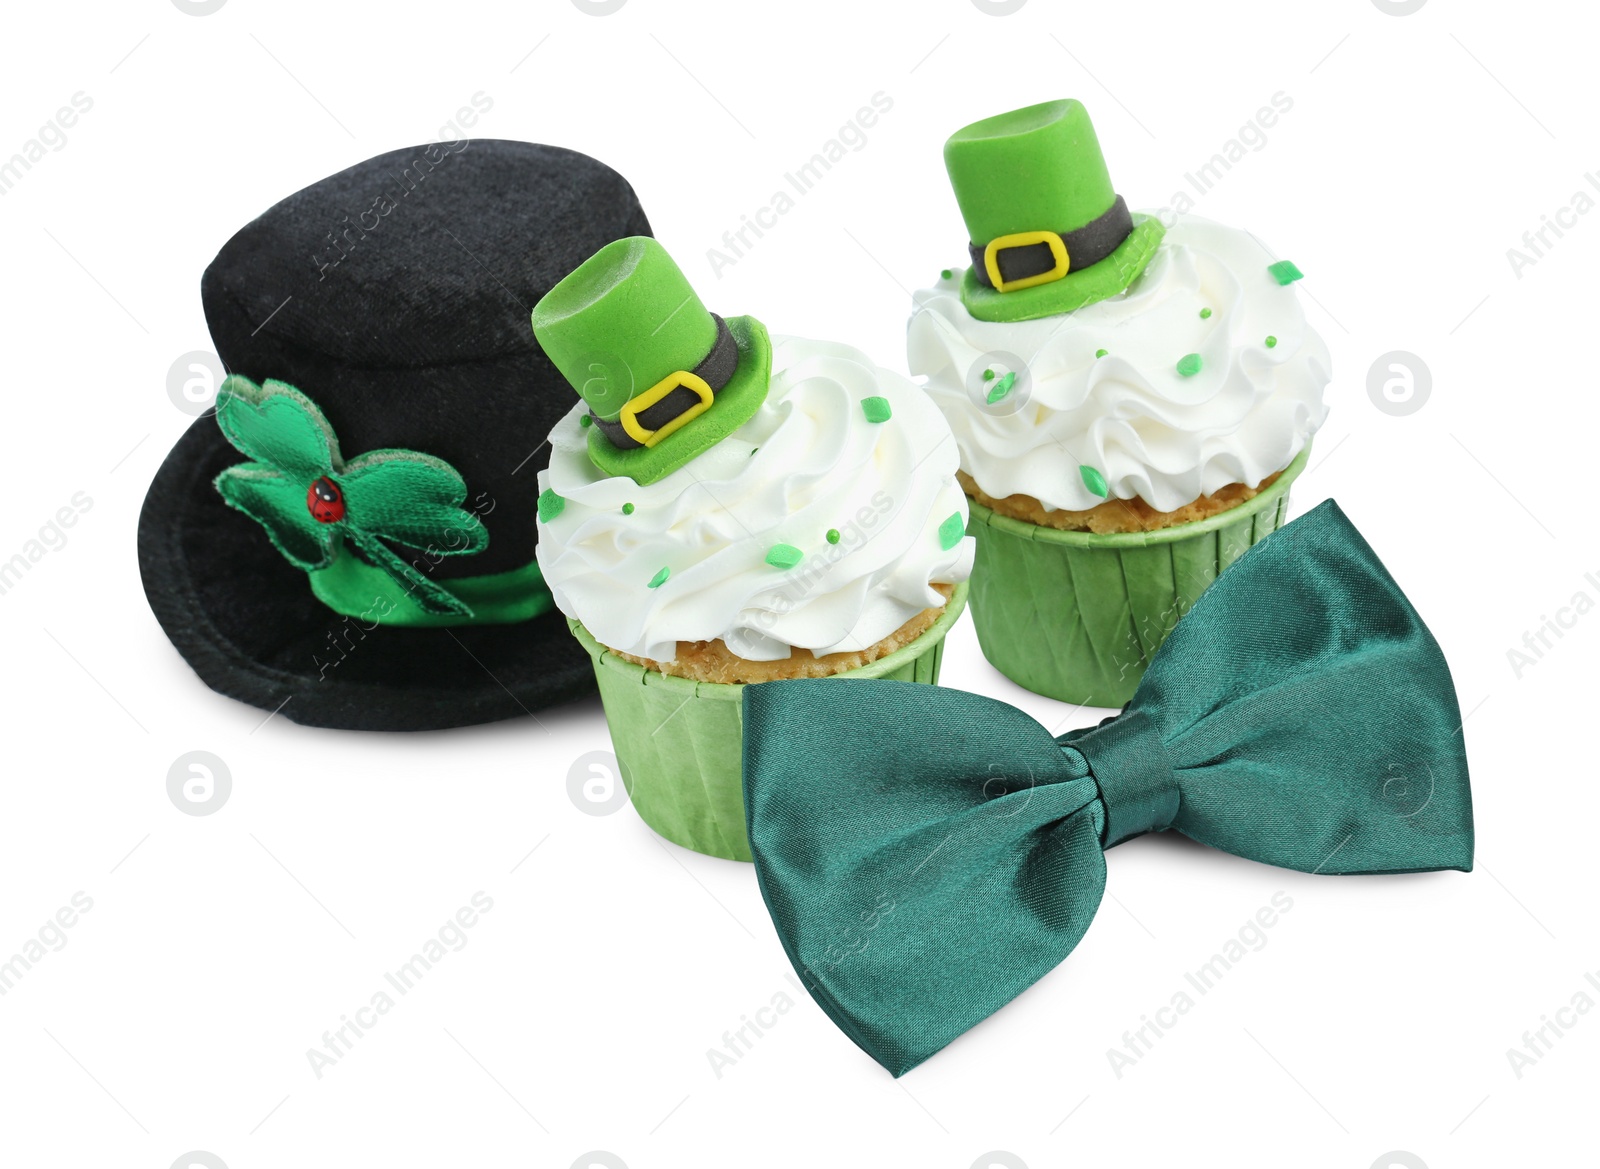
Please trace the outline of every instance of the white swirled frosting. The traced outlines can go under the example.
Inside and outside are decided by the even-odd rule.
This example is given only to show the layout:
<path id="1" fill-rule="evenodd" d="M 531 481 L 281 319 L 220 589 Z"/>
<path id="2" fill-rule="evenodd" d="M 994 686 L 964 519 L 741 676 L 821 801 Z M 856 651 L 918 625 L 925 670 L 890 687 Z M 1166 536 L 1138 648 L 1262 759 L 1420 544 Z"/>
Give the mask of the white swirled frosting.
<path id="1" fill-rule="evenodd" d="M 963 468 L 992 498 L 1025 493 L 1051 509 L 1087 510 L 1103 500 L 1085 484 L 1084 465 L 1101 474 L 1112 498 L 1141 498 L 1157 510 L 1172 511 L 1234 482 L 1255 486 L 1294 460 L 1326 417 L 1323 395 L 1332 364 L 1326 345 L 1307 323 L 1294 286 L 1280 286 L 1267 270 L 1274 259 L 1248 233 L 1194 217 L 1182 217 L 1168 231 L 1147 269 L 1126 293 L 1065 314 L 1017 323 L 981 322 L 966 312 L 959 295 L 960 270 L 916 294 L 908 334 L 908 362 L 953 427 Z M 1002 376 L 1019 365 L 1014 399 L 987 404 L 982 370 L 993 367 Z M 1179 361 L 1198 353 L 1201 369 L 1189 377 L 1179 372 Z"/>
<path id="2" fill-rule="evenodd" d="M 939 527 L 955 514 L 965 529 L 967 502 L 954 477 L 959 457 L 947 424 L 917 386 L 846 345 L 773 336 L 773 375 L 766 401 L 749 421 L 691 463 L 649 485 L 603 474 L 589 459 L 581 402 L 551 431 L 552 461 L 538 481 L 566 501 L 559 514 L 539 523 L 537 560 L 559 608 L 612 649 L 660 661 L 675 659 L 678 642 L 723 639 L 733 653 L 750 660 L 783 660 L 795 646 L 820 654 L 869 648 L 923 611 L 946 603 L 933 583 L 956 584 L 969 577 L 974 556 L 971 537 L 943 549 Z M 779 543 L 800 550 L 804 557 L 792 568 L 773 567 L 766 557 Z M 881 424 L 869 421 L 861 403 L 870 396 L 888 400 L 892 416 Z M 648 587 L 664 568 L 666 580 Z"/>

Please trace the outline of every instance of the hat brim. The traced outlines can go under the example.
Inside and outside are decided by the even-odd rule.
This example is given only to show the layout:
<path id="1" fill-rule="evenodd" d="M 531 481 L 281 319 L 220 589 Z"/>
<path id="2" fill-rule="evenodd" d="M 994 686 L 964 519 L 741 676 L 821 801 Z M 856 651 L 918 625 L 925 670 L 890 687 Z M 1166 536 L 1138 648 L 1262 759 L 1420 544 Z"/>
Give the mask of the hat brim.
<path id="1" fill-rule="evenodd" d="M 568 632 L 564 616 L 553 610 L 520 624 L 422 628 L 373 626 L 330 610 L 313 595 L 308 579 L 281 556 L 254 521 L 227 506 L 211 484 L 220 472 L 240 459 L 209 414 L 197 420 L 174 447 L 155 476 L 141 512 L 138 533 L 139 566 L 148 601 L 166 635 L 203 681 L 219 693 L 310 726 L 387 731 L 444 729 L 519 717 L 592 692 L 596 686 L 588 656 Z"/>
<path id="2" fill-rule="evenodd" d="M 967 311 L 977 320 L 1008 323 L 1035 319 L 1070 312 L 1124 292 L 1145 269 L 1165 233 L 1165 227 L 1157 218 L 1135 214 L 1133 230 L 1111 255 L 1101 261 L 1049 283 L 1003 293 L 978 282 L 970 266 L 962 279 L 960 294 Z"/>
<path id="3" fill-rule="evenodd" d="M 770 338 L 763 324 L 752 317 L 730 317 L 725 320 L 740 353 L 736 370 L 726 385 L 716 392 L 712 407 L 653 446 L 619 450 L 597 427 L 590 430 L 588 449 L 591 461 L 609 475 L 630 477 L 643 486 L 657 481 L 726 438 L 756 414 L 765 399 L 770 382 L 772 355 Z"/>

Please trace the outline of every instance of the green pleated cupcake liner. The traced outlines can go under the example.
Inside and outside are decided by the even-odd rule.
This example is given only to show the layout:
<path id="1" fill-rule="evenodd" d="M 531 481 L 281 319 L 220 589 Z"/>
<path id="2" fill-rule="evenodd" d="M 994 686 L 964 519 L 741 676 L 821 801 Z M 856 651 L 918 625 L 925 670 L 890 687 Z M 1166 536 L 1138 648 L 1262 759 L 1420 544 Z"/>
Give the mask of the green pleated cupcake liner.
<path id="1" fill-rule="evenodd" d="M 999 515 L 973 500 L 968 531 L 978 541 L 970 592 L 974 625 L 984 657 L 1007 677 L 1031 691 L 1066 702 L 1099 707 L 1120 707 L 1131 698 L 1149 661 L 1181 617 L 1230 563 L 1285 522 L 1290 486 L 1306 465 L 1309 444 L 1271 486 L 1246 502 L 1207 519 L 1150 532 L 1099 534 L 1058 530 Z"/>
<path id="2" fill-rule="evenodd" d="M 620 772 L 634 807 L 648 826 L 665 839 L 695 851 L 732 860 L 750 860 L 742 795 L 742 685 L 707 683 L 663 674 L 618 657 L 597 641 L 579 621 L 569 620 L 569 628 L 591 656 Z M 939 619 L 913 642 L 872 663 L 833 677 L 878 678 L 937 684 L 945 637 L 967 604 L 968 585 L 958 585 Z"/>

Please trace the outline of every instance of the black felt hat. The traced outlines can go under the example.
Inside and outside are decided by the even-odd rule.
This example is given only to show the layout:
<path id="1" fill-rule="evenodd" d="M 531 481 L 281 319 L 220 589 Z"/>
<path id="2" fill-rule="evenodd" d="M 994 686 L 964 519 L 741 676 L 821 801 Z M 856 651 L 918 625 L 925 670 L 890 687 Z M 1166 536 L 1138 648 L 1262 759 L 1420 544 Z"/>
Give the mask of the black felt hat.
<path id="1" fill-rule="evenodd" d="M 571 388 L 542 351 L 528 326 L 530 309 L 564 276 L 605 243 L 651 231 L 630 184 L 602 163 L 561 148 L 507 141 L 464 140 L 389 152 L 325 179 L 275 205 L 229 240 L 204 274 L 200 292 L 217 353 L 228 372 L 214 411 L 198 419 L 164 461 L 146 497 L 138 532 L 141 574 L 150 604 L 168 637 L 209 687 L 310 725 L 377 730 L 435 729 L 515 717 L 593 689 L 592 667 L 551 602 L 535 564 L 537 475 L 548 460 L 547 434 L 571 405 Z"/>

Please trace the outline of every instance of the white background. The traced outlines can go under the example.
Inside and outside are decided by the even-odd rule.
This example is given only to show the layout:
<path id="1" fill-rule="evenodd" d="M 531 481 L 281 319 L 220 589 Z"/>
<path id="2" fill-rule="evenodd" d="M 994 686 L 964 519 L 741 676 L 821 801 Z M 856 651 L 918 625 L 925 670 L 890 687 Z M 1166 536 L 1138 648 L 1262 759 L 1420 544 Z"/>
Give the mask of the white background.
<path id="1" fill-rule="evenodd" d="M 635 0 L 601 18 L 567 3 L 349 4 L 237 0 L 198 18 L 163 0 L 9 6 L 0 77 L 0 159 L 19 149 L 79 90 L 94 107 L 0 199 L 7 399 L 2 560 L 81 491 L 93 506 L 0 602 L 5 638 L 5 779 L 0 815 L 0 959 L 26 944 L 80 890 L 94 905 L 0 1001 L 0 1165 L 159 1167 L 197 1149 L 230 1166 L 570 1165 L 591 1149 L 633 1169 L 655 1166 L 1192 1164 L 1331 1167 L 1476 1166 L 1589 1163 L 1600 1012 L 1587 1015 L 1518 1079 L 1505 1055 L 1600 972 L 1594 896 L 1594 664 L 1600 616 L 1583 615 L 1519 678 L 1506 653 L 1580 592 L 1600 601 L 1592 464 L 1597 424 L 1593 268 L 1600 259 L 1600 214 L 1583 217 L 1518 276 L 1505 254 L 1599 170 L 1588 6 L 1434 2 L 1398 18 L 1365 1 L 1067 5 L 1035 0 L 1000 18 L 961 0 L 756 6 Z M 1108 899 L 1079 949 L 1038 987 L 898 1083 L 858 1051 L 793 986 L 749 868 L 661 845 L 631 811 L 587 816 L 567 795 L 572 761 L 610 744 L 595 700 L 492 727 L 404 737 L 310 730 L 211 694 L 180 661 L 148 611 L 135 569 L 135 518 L 154 468 L 190 421 L 165 392 L 174 359 L 209 346 L 197 294 L 200 271 L 232 232 L 282 196 L 366 156 L 435 138 L 479 90 L 493 101 L 472 134 L 560 143 L 596 155 L 633 180 L 656 230 L 717 311 L 757 314 L 778 331 L 845 340 L 899 367 L 909 290 L 963 259 L 964 232 L 941 167 L 942 140 L 969 120 L 1039 100 L 1075 95 L 1090 106 L 1118 188 L 1135 207 L 1158 207 L 1280 90 L 1294 106 L 1196 207 L 1256 234 L 1303 269 L 1310 315 L 1334 351 L 1333 409 L 1293 512 L 1334 496 L 1385 558 L 1446 649 L 1459 689 L 1473 773 L 1480 863 L 1475 873 L 1340 879 L 1283 873 L 1162 836 L 1111 853 Z M 305 1055 L 480 889 L 494 906 L 426 979 L 319 1080 Z M 1105 1056 L 1280 889 L 1294 900 L 1268 938 L 1120 1079 Z M 719 279 L 705 256 L 879 90 L 894 102 L 867 139 Z M 1100 717 L 1019 692 L 984 663 L 966 622 L 950 638 L 944 681 L 1012 700 L 1058 730 Z M 232 796 L 215 815 L 182 815 L 166 795 L 167 769 L 190 750 L 214 751 L 232 772 Z M 1409 417 L 1383 412 L 1367 395 L 1368 366 L 1392 349 L 1417 354 L 1432 373 L 1432 397 Z M 796 1005 L 719 1079 L 706 1052 L 781 992 Z"/>

